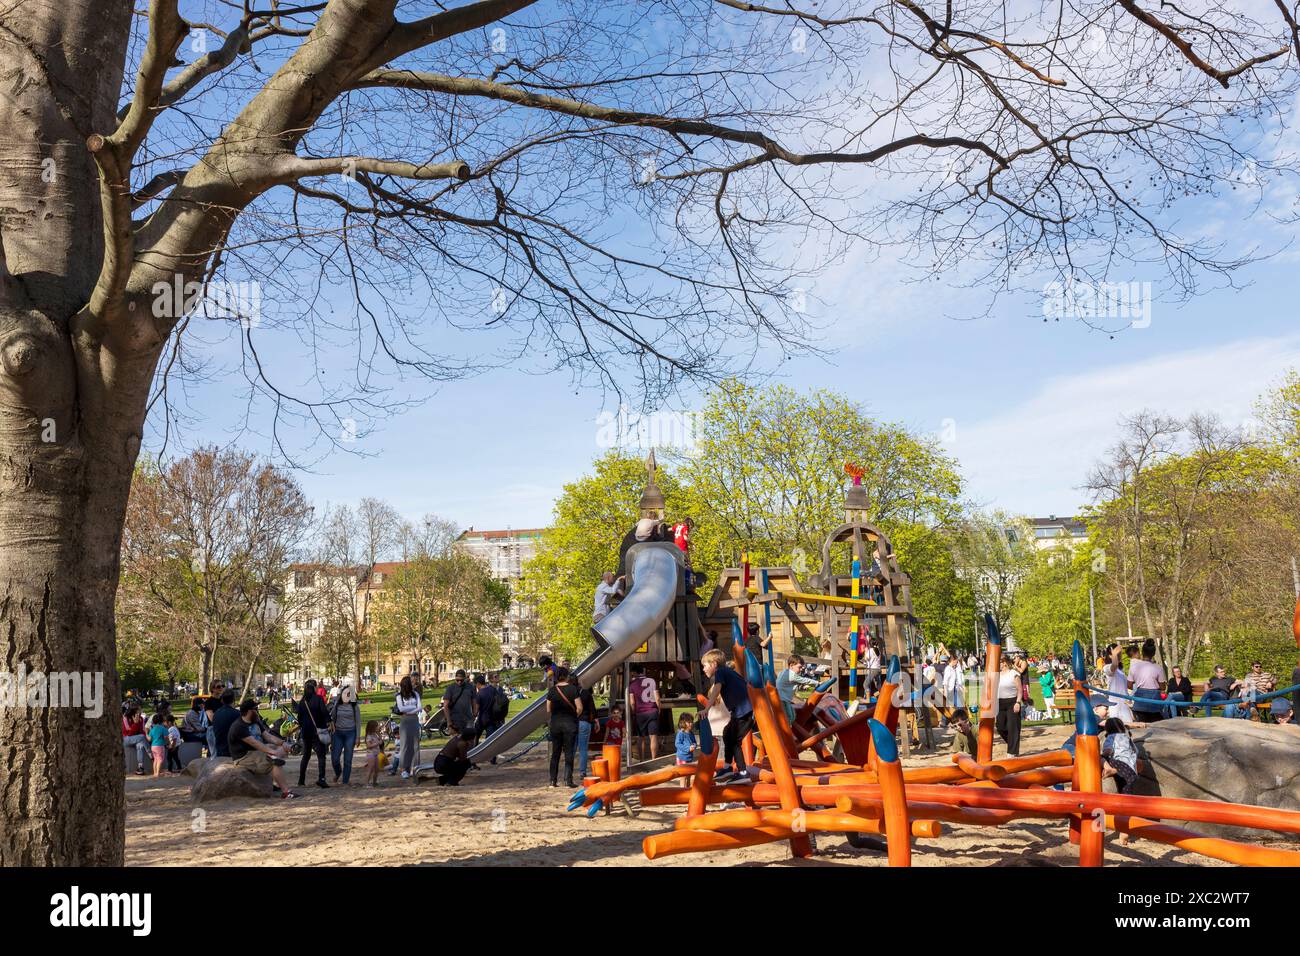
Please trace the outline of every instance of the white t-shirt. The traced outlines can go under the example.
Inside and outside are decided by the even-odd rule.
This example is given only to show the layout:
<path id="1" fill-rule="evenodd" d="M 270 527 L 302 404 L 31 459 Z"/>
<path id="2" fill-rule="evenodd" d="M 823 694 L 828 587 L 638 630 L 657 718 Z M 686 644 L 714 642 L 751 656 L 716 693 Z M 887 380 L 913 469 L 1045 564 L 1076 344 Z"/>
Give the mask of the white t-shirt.
<path id="1" fill-rule="evenodd" d="M 1160 683 L 1164 678 L 1163 669 L 1156 663 L 1142 659 L 1130 661 L 1129 673 L 1128 677 L 1132 682 L 1135 688 L 1150 689 L 1158 689 Z"/>
<path id="2" fill-rule="evenodd" d="M 1018 674 L 1013 670 L 1009 669 L 1000 673 L 998 686 L 999 690 L 998 695 L 1000 699 L 1015 698 L 1019 698 L 1018 681 Z"/>
<path id="3" fill-rule="evenodd" d="M 620 589 L 617 583 L 607 584 L 602 580 L 597 586 L 595 590 L 594 608 L 593 615 L 597 616 L 608 613 L 610 609 L 610 600 L 613 596 L 618 594 Z"/>
<path id="4" fill-rule="evenodd" d="M 869 645 L 866 652 L 865 661 L 865 666 L 869 669 L 875 669 L 881 666 L 880 656 L 876 649 L 873 645 Z"/>

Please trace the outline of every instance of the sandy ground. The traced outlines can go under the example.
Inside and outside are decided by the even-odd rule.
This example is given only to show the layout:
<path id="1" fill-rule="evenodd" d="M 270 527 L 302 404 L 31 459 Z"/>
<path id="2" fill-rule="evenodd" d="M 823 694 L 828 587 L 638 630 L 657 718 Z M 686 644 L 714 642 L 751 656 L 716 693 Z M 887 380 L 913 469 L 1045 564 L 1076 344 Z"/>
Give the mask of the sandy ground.
<path id="1" fill-rule="evenodd" d="M 468 863 L 493 866 L 674 866 L 689 865 L 884 866 L 883 854 L 850 848 L 841 834 L 818 834 L 814 858 L 792 861 L 787 843 L 780 843 L 726 852 L 680 855 L 649 862 L 640 851 L 643 836 L 671 829 L 678 808 L 641 810 L 634 818 L 620 811 L 588 820 L 581 812 L 565 813 L 570 789 L 548 787 L 544 745 L 513 764 L 472 771 L 460 788 L 442 788 L 431 782 L 416 786 L 381 773 L 381 786 L 372 790 L 355 785 L 322 790 L 309 783 L 297 801 L 230 799 L 195 808 L 189 801 L 189 778 L 127 778 L 126 859 L 128 865 L 186 865 L 191 864 L 292 865 L 324 863 L 379 865 Z M 1064 821 L 1018 821 L 1000 828 L 947 827 L 942 838 L 915 842 L 912 862 L 918 866 L 975 866 L 992 865 L 1069 866 L 1077 863 L 1077 849 L 1069 844 Z M 1227 865 L 1142 840 L 1123 847 L 1116 835 L 1107 839 L 1107 865 Z M 1059 746 L 1069 727 L 1025 728 L 1022 755 Z M 951 762 L 946 753 L 908 759 L 909 767 Z"/>

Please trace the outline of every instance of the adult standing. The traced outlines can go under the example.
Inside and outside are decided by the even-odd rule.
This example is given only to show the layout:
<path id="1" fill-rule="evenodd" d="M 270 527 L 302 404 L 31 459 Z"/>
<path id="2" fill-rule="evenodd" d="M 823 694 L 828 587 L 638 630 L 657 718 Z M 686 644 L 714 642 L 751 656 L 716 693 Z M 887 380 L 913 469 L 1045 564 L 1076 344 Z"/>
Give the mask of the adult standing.
<path id="1" fill-rule="evenodd" d="M 459 734 L 468 729 L 473 730 L 476 722 L 477 708 L 474 688 L 467 679 L 467 674 L 462 668 L 455 671 L 454 680 L 446 689 L 442 698 L 442 710 L 447 722 L 449 736 Z"/>
<path id="2" fill-rule="evenodd" d="M 998 684 L 998 704 L 996 720 L 996 729 L 1006 744 L 1008 756 L 1019 756 L 1019 749 L 1022 715 L 1021 680 L 1018 672 L 1006 657 L 1001 657 Z"/>
<path id="3" fill-rule="evenodd" d="M 947 660 L 942 677 L 942 690 L 944 701 L 947 707 L 953 710 L 965 707 L 964 694 L 964 674 L 960 657 L 952 657 Z"/>
<path id="4" fill-rule="evenodd" d="M 408 778 L 418 759 L 420 734 L 421 697 L 415 689 L 410 674 L 402 677 L 395 703 L 395 708 L 400 716 L 400 759 L 391 772 L 395 773 L 400 765 L 402 779 Z"/>
<path id="5" fill-rule="evenodd" d="M 1109 714 L 1119 719 L 1126 725 L 1133 723 L 1135 718 L 1129 702 L 1126 697 L 1128 690 L 1128 677 L 1122 666 L 1122 651 L 1118 644 L 1112 644 L 1107 647 L 1106 662 L 1103 666 L 1103 673 L 1107 681 L 1107 688 L 1111 695 L 1109 699 Z"/>
<path id="6" fill-rule="evenodd" d="M 555 673 L 556 681 L 546 694 L 546 708 L 549 718 L 549 732 L 551 743 L 550 766 L 550 785 L 557 788 L 560 759 L 562 755 L 565 763 L 566 784 L 570 787 L 578 786 L 573 778 L 573 764 L 578 728 L 578 721 L 582 708 L 580 688 L 571 678 L 567 668 L 557 667 Z"/>
<path id="7" fill-rule="evenodd" d="M 360 727 L 359 705 L 356 693 L 348 680 L 339 687 L 339 693 L 329 708 L 331 740 L 330 744 L 331 762 L 334 773 L 334 781 L 347 785 L 350 781 L 350 774 Z"/>
<path id="8" fill-rule="evenodd" d="M 320 687 L 314 679 L 308 679 L 304 684 L 303 697 L 298 706 L 297 717 L 302 738 L 303 750 L 300 766 L 298 786 L 305 786 L 307 770 L 313 753 L 317 756 L 318 774 L 317 787 L 328 788 L 325 775 L 326 744 L 321 738 L 322 731 L 328 734 L 327 728 L 330 722 L 330 717 L 323 698 L 319 693 Z"/>
<path id="9" fill-rule="evenodd" d="M 645 738 L 649 736 L 649 747 L 651 760 L 658 756 L 658 724 L 660 705 L 657 683 L 645 673 L 644 664 L 637 663 L 630 666 L 631 678 L 628 687 L 628 699 L 629 711 L 632 715 L 634 739 L 638 742 L 639 760 L 645 760 Z"/>
<path id="10" fill-rule="evenodd" d="M 1141 658 L 1131 662 L 1128 678 L 1133 688 L 1133 696 L 1141 699 L 1134 702 L 1132 707 L 1135 719 L 1140 722 L 1153 722 L 1162 719 L 1164 715 L 1164 708 L 1157 703 L 1161 698 L 1161 686 L 1165 679 L 1164 670 L 1155 662 L 1156 646 L 1154 639 L 1148 637 L 1141 646 Z"/>
<path id="11" fill-rule="evenodd" d="M 1166 686 L 1167 699 L 1172 702 L 1176 701 L 1191 702 L 1193 691 L 1191 681 L 1184 675 L 1180 666 L 1175 665 L 1171 671 L 1171 675 Z M 1190 711 L 1188 709 L 1171 706 L 1167 706 L 1165 713 L 1170 718 L 1184 715 Z"/>
<path id="12" fill-rule="evenodd" d="M 498 692 L 487 680 L 485 675 L 477 674 L 474 678 L 475 707 L 477 718 L 474 727 L 474 740 L 488 736 L 495 731 L 499 725 L 495 720 L 494 714 L 498 698 Z"/>

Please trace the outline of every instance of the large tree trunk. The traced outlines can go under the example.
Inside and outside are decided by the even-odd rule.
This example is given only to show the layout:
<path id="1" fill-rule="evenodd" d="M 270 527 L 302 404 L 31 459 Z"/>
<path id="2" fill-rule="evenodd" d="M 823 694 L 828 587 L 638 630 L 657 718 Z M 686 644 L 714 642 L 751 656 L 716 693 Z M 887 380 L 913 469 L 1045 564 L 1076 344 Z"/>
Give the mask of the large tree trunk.
<path id="1" fill-rule="evenodd" d="M 140 383 L 134 357 L 120 359 L 74 332 L 73 321 L 94 288 L 102 253 L 98 176 L 84 139 L 90 132 L 114 128 L 131 6 L 123 0 L 29 0 L 0 12 L 0 71 L 7 89 L 0 96 L 0 420 L 0 668 L 7 672 L 68 673 L 103 684 L 98 714 L 87 715 L 85 706 L 6 707 L 0 710 L 0 865 L 121 864 L 123 854 L 123 772 L 114 619 L 121 528 L 140 432 L 148 374 Z"/>

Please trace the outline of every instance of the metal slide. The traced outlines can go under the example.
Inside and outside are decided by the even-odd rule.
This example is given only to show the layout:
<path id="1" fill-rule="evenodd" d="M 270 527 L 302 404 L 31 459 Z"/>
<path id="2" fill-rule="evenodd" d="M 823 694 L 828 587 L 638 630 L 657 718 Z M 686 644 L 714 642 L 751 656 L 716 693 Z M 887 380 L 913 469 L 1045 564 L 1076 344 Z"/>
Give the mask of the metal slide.
<path id="1" fill-rule="evenodd" d="M 576 668 L 575 672 L 583 687 L 589 687 L 621 665 L 661 624 L 670 612 L 682 582 L 683 552 L 670 542 L 648 542 L 634 545 L 627 553 L 626 567 L 630 569 L 630 586 L 621 602 L 592 629 L 598 648 Z M 471 751 L 468 757 L 475 762 L 489 760 L 522 743 L 529 734 L 548 721 L 543 695 Z"/>

